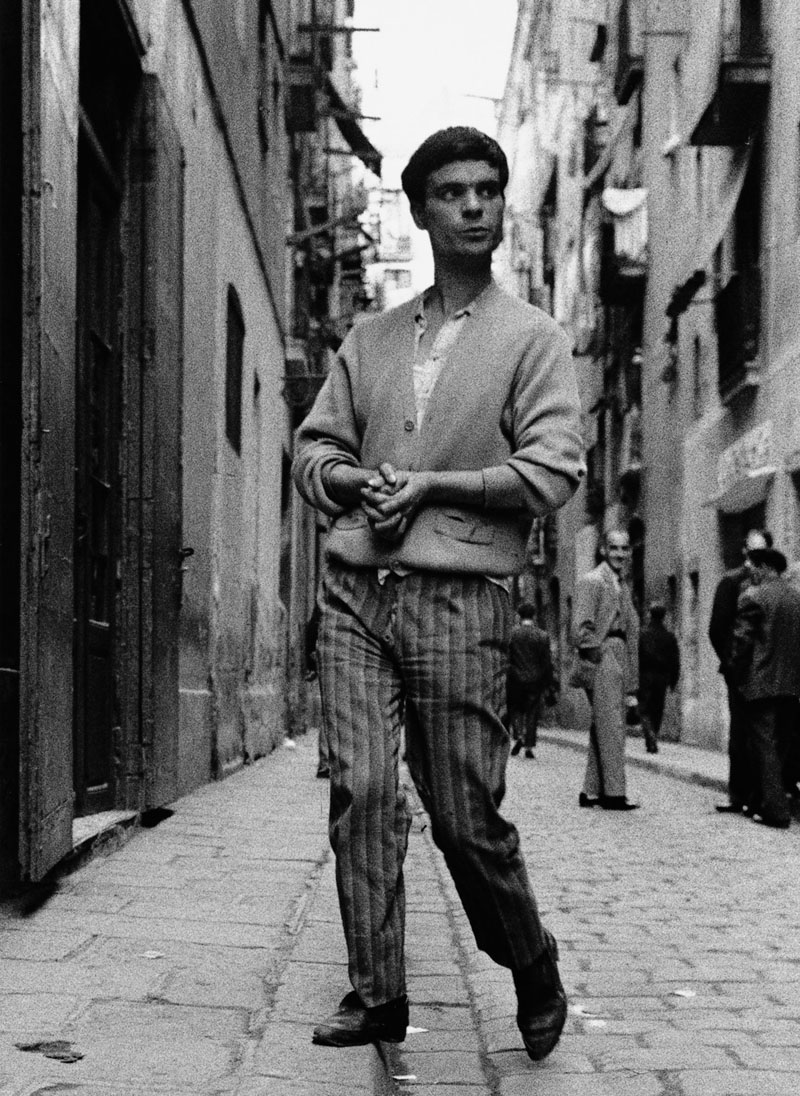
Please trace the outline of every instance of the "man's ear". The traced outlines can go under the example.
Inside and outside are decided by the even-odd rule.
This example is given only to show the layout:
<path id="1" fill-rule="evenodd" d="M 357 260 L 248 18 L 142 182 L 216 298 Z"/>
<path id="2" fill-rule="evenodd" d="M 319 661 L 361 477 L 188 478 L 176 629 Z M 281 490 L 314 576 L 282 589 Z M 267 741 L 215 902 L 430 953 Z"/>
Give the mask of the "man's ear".
<path id="1" fill-rule="evenodd" d="M 424 231 L 427 230 L 427 226 L 424 205 L 412 204 L 410 207 L 412 217 L 417 228 Z"/>

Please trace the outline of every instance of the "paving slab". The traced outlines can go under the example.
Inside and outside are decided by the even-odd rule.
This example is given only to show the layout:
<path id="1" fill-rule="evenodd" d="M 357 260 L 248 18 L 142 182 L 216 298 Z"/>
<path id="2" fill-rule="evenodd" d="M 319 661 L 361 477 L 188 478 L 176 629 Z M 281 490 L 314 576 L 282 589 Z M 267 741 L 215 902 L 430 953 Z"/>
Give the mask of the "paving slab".
<path id="1" fill-rule="evenodd" d="M 327 834 L 327 782 L 316 780 L 316 742 L 309 737 L 173 804 L 173 815 L 151 830 L 126 829 L 127 844 L 105 848 L 71 875 L 28 917 L 0 905 L 0 1096 L 69 1092 L 93 1096 L 318 1096 L 455 1093 L 466 1096 L 795 1096 L 800 1087 L 800 946 L 786 928 L 797 919 L 788 882 L 800 873 L 798 830 L 776 833 L 713 811 L 727 772 L 727 758 L 669 742 L 653 760 L 638 739 L 629 743 L 629 783 L 644 807 L 632 817 L 576 809 L 586 739 L 571 730 L 546 729 L 534 763 L 511 759 L 504 812 L 516 822 L 543 917 L 559 939 L 562 971 L 571 1006 L 563 1039 L 545 1063 L 530 1062 L 515 1026 L 516 1002 L 510 977 L 478 950 L 423 812 L 414 814 L 407 864 L 407 959 L 412 1028 L 404 1043 L 337 1050 L 312 1046 L 311 1031 L 348 989 L 345 949 Z M 69 1064 L 17 1049 L 14 1042 L 64 1039 L 84 1056 Z"/>

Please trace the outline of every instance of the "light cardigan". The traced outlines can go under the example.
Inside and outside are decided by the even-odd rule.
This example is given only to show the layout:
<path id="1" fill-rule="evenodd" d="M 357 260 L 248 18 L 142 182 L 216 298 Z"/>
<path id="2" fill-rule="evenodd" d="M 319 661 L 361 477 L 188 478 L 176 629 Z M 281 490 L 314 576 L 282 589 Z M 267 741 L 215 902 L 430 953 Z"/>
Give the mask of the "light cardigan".
<path id="1" fill-rule="evenodd" d="M 413 381 L 416 300 L 361 321 L 350 331 L 312 408 L 298 431 L 293 475 L 302 497 L 332 519 L 327 545 L 328 557 L 356 567 L 396 567 L 505 576 L 521 572 L 532 519 L 557 509 L 572 495 L 584 471 L 577 384 L 570 346 L 561 328 L 545 313 L 512 296 L 493 283 L 476 300 L 432 392 L 421 429 L 417 428 Z M 484 470 L 485 507 L 472 508 L 438 504 L 420 507 L 400 542 L 387 543 L 373 534 L 361 509 L 341 507 L 325 490 L 323 470 L 341 461 L 374 470 L 386 460 L 397 469 L 443 471 Z M 527 509 L 516 512 L 498 508 L 497 476 L 503 463 L 511 466 L 527 485 Z"/>

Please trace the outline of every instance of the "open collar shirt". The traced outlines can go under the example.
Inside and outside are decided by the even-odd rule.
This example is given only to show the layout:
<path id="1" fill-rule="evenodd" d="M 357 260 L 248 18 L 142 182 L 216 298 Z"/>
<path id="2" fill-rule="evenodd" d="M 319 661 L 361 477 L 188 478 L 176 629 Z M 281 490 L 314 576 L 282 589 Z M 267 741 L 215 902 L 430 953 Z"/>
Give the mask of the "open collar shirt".
<path id="1" fill-rule="evenodd" d="M 439 376 L 447 361 L 449 354 L 473 313 L 475 304 L 485 290 L 481 291 L 474 300 L 445 319 L 432 341 L 429 336 L 429 315 L 431 299 L 436 290 L 432 285 L 419 296 L 414 317 L 415 330 L 414 351 L 412 366 L 417 428 L 421 428 L 429 401 Z M 391 572 L 401 577 L 411 573 L 412 568 L 396 565 L 391 568 L 379 568 L 378 578 L 381 585 Z M 489 580 L 505 589 L 510 591 L 510 579 L 489 576 Z"/>

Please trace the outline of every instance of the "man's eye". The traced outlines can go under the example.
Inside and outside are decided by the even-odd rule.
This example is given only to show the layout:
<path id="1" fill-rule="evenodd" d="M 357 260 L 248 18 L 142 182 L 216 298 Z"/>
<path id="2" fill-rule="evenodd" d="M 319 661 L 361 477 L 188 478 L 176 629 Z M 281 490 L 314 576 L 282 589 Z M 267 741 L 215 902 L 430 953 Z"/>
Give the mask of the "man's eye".
<path id="1" fill-rule="evenodd" d="M 492 183 L 488 184 L 485 184 L 479 188 L 479 195 L 485 198 L 494 198 L 498 196 L 500 192 L 500 188 L 497 184 Z"/>
<path id="2" fill-rule="evenodd" d="M 454 186 L 448 186 L 440 189 L 439 194 L 440 198 L 447 200 L 452 200 L 459 197 L 461 193 L 461 189 Z"/>

